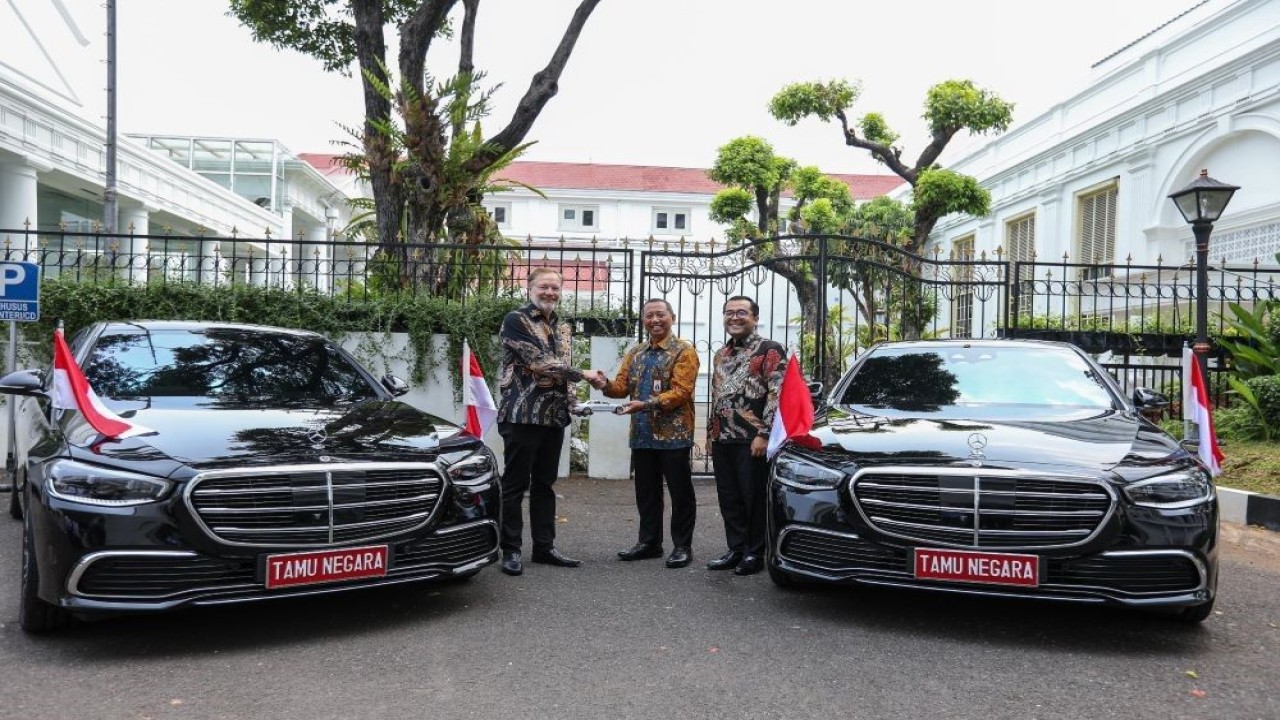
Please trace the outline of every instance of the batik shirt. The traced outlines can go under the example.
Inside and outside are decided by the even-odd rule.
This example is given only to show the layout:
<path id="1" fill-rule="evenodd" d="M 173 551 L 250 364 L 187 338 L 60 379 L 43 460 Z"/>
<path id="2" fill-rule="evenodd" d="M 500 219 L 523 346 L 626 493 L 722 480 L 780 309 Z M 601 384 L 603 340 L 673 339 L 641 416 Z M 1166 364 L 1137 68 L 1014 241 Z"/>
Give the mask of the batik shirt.
<path id="1" fill-rule="evenodd" d="M 646 410 L 631 415 L 630 447 L 634 449 L 678 449 L 691 447 L 693 443 L 694 416 L 692 399 L 700 363 L 692 343 L 670 334 L 665 340 L 657 344 L 646 342 L 631 348 L 624 357 L 617 376 L 602 389 L 604 395 L 614 398 L 626 397 L 645 402 Z"/>
<path id="2" fill-rule="evenodd" d="M 732 337 L 715 356 L 711 403 L 708 414 L 708 436 L 711 441 L 723 443 L 749 443 L 757 436 L 768 437 L 778 403 L 778 396 L 785 368 L 786 351 L 783 345 L 754 333 L 741 341 Z"/>
<path id="3" fill-rule="evenodd" d="M 570 393 L 569 384 L 583 380 L 582 371 L 571 366 L 571 328 L 554 314 L 549 317 L 531 303 L 505 315 L 500 334 L 503 351 L 503 360 L 499 383 L 500 401 L 497 421 L 563 427 L 569 424 Z"/>

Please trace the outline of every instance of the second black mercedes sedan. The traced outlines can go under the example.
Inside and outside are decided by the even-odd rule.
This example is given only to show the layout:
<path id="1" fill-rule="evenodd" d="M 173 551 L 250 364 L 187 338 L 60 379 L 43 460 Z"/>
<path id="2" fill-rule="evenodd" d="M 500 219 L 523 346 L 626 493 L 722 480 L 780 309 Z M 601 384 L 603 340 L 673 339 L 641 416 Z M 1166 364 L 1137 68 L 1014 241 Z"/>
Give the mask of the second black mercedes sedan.
<path id="1" fill-rule="evenodd" d="M 91 387 L 114 414 L 156 432 L 117 440 L 98 434 L 80 411 L 55 409 L 53 372 L 21 371 L 0 379 L 0 392 L 23 397 L 18 410 L 14 515 L 23 519 L 20 624 L 28 632 L 52 631 L 74 615 L 148 611 L 324 593 L 370 586 L 470 576 L 496 560 L 500 502 L 494 456 L 478 439 L 459 433 L 457 427 L 396 400 L 408 387 L 392 375 L 377 381 L 340 347 L 313 333 L 258 326 L 175 322 L 110 322 L 91 326 L 74 337 L 70 348 Z"/>
<path id="2" fill-rule="evenodd" d="M 1212 613 L 1217 580 L 1218 511 L 1212 479 L 1196 458 L 1141 414 L 1164 401 L 1146 389 L 1127 399 L 1111 376 L 1088 355 L 1067 344 L 1019 341 L 950 340 L 883 344 L 863 353 L 833 391 L 813 430 L 821 448 L 786 447 L 771 463 L 768 570 L 778 585 L 824 582 L 904 587 L 973 595 L 995 595 L 1157 608 L 1196 623 Z"/>

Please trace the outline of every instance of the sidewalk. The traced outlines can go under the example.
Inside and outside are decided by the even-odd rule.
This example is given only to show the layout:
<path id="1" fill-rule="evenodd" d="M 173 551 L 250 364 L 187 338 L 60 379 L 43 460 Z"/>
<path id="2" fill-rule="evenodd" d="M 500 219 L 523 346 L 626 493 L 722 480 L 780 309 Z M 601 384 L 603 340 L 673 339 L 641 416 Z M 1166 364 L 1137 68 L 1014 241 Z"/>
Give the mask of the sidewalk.
<path id="1" fill-rule="evenodd" d="M 1217 490 L 1220 510 L 1220 516 L 1223 521 L 1247 525 L 1261 526 L 1269 530 L 1280 532 L 1280 499 L 1266 495 L 1219 486 Z"/>

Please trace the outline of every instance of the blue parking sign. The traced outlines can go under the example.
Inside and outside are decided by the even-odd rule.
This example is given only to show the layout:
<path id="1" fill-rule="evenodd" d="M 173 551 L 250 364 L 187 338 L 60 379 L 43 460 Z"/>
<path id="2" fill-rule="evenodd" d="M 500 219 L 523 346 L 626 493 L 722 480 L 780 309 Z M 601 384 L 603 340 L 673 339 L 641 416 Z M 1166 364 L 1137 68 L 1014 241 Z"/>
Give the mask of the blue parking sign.
<path id="1" fill-rule="evenodd" d="M 34 322 L 39 320 L 39 267 L 35 263 L 25 262 L 5 262 L 0 262 L 0 321 Z"/>

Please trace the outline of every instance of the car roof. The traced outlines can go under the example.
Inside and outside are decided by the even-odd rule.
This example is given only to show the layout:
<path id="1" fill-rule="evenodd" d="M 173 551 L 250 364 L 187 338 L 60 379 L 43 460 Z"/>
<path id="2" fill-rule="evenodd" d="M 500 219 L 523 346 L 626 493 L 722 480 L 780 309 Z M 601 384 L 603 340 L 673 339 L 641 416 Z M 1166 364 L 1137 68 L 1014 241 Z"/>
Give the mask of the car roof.
<path id="1" fill-rule="evenodd" d="M 983 348 L 1011 348 L 1040 347 L 1078 350 L 1077 346 L 1066 342 L 1026 339 L 983 339 L 945 338 L 939 339 L 908 341 L 896 341 L 879 343 L 872 349 L 881 348 L 918 348 L 925 349 L 929 348 L 952 347 L 958 345 Z"/>
<path id="2" fill-rule="evenodd" d="M 213 322 L 207 321 L 151 320 L 138 320 L 136 321 L 106 321 L 101 323 L 102 333 L 136 330 L 151 331 L 185 331 L 189 332 L 209 330 L 233 330 L 277 334 L 283 334 L 304 337 L 323 337 L 319 334 L 311 331 L 271 326 L 242 323 Z"/>

